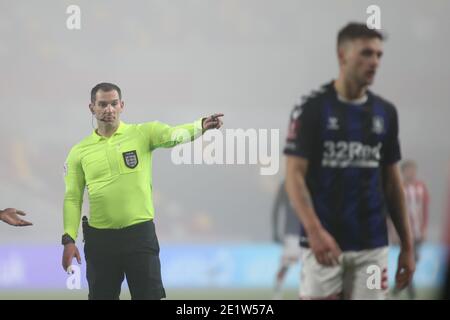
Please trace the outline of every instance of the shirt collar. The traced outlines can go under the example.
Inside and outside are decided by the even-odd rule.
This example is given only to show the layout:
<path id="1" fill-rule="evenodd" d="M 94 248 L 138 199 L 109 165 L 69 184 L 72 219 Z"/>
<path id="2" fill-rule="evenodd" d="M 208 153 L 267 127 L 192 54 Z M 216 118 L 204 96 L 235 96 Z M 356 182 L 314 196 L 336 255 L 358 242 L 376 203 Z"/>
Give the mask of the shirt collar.
<path id="1" fill-rule="evenodd" d="M 324 85 L 324 87 L 328 89 L 331 93 L 333 97 L 337 100 L 341 102 L 345 103 L 347 102 L 344 102 L 339 99 L 337 91 L 336 91 L 334 86 L 335 80 L 333 80 L 329 83 Z M 363 103 L 360 104 L 363 105 L 364 105 L 372 103 L 373 99 L 373 95 L 371 91 L 367 89 L 366 92 L 366 96 Z"/>
<path id="2" fill-rule="evenodd" d="M 127 124 L 121 121 L 120 120 L 119 126 L 115 133 L 111 136 L 120 135 L 122 135 L 124 132 L 127 126 Z M 97 142 L 101 140 L 104 140 L 108 138 L 106 138 L 100 135 L 95 131 L 98 129 L 94 129 L 92 134 L 92 138 Z"/>

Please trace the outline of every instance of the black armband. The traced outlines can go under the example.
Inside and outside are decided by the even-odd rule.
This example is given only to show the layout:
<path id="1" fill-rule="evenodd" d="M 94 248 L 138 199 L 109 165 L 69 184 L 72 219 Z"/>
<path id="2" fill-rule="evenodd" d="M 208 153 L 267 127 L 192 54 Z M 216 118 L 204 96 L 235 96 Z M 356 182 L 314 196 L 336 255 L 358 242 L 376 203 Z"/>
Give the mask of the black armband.
<path id="1" fill-rule="evenodd" d="M 71 243 L 75 243 L 75 240 L 67 233 L 62 236 L 62 242 L 61 240 L 62 245 L 65 245 Z"/>

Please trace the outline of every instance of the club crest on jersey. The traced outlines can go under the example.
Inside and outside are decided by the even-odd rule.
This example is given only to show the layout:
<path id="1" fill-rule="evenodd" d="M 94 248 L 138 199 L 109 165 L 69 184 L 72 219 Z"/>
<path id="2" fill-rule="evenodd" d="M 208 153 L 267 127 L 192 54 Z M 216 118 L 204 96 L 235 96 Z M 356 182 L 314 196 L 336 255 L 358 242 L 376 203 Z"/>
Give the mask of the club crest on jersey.
<path id="1" fill-rule="evenodd" d="M 133 169 L 138 165 L 138 159 L 136 150 L 131 151 L 125 152 L 124 151 L 123 156 L 125 164 L 128 168 Z"/>
<path id="2" fill-rule="evenodd" d="M 330 130 L 338 130 L 339 128 L 338 118 L 334 117 L 330 117 L 329 119 L 328 117 L 327 129 Z"/>
<path id="3" fill-rule="evenodd" d="M 384 132 L 384 120 L 382 117 L 378 116 L 374 116 L 373 118 L 372 125 L 372 131 L 377 134 L 380 134 Z"/>

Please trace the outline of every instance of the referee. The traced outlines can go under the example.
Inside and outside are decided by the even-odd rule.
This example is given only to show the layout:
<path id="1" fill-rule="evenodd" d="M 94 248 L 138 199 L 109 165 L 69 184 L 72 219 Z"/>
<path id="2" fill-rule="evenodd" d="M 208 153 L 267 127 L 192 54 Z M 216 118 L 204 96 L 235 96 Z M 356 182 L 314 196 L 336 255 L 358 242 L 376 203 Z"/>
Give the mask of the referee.
<path id="1" fill-rule="evenodd" d="M 154 211 L 152 200 L 152 180 L 151 176 L 152 152 L 159 147 L 169 148 L 181 143 L 192 141 L 208 129 L 217 129 L 221 127 L 223 114 L 217 114 L 191 123 L 173 127 L 159 122 L 149 122 L 141 124 L 126 124 L 120 121 L 120 115 L 124 108 L 120 89 L 117 85 L 109 83 L 100 83 L 91 90 L 90 110 L 97 121 L 98 127 L 95 131 L 72 148 L 65 163 L 64 234 L 61 241 L 64 246 L 62 262 L 63 268 L 67 271 L 74 257 L 81 264 L 79 252 L 75 244 L 80 222 L 84 190 L 87 185 L 90 208 L 90 220 L 83 223 L 85 245 L 84 250 L 87 266 L 87 278 L 89 286 L 89 299 L 119 299 L 122 281 L 126 275 L 132 299 L 160 299 L 166 297 L 161 278 L 158 242 L 153 221 Z"/>

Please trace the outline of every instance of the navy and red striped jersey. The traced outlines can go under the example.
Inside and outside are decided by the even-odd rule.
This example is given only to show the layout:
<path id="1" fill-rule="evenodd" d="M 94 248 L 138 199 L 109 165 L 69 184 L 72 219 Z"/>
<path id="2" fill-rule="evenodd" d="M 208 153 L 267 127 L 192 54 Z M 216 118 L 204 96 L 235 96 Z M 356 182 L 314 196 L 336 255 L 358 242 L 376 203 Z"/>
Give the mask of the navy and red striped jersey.
<path id="1" fill-rule="evenodd" d="M 315 211 L 322 224 L 335 239 L 343 251 L 355 251 L 380 247 L 388 245 L 384 198 L 382 184 L 382 167 L 399 161 L 401 157 L 399 138 L 398 118 L 396 108 L 390 103 L 369 91 L 364 102 L 356 104 L 343 101 L 339 99 L 332 82 L 321 87 L 319 91 L 308 97 L 299 105 L 295 107 L 291 115 L 288 137 L 284 152 L 287 156 L 299 156 L 307 159 L 309 164 L 305 179 L 307 187 L 311 194 Z M 301 245 L 307 248 L 308 242 L 306 237 L 301 237 Z M 302 226 L 301 235 L 306 234 Z"/>

